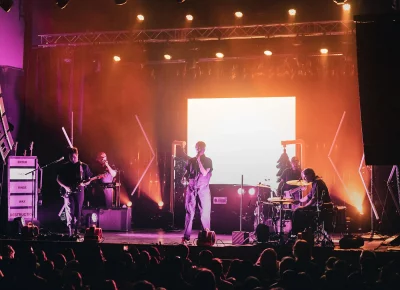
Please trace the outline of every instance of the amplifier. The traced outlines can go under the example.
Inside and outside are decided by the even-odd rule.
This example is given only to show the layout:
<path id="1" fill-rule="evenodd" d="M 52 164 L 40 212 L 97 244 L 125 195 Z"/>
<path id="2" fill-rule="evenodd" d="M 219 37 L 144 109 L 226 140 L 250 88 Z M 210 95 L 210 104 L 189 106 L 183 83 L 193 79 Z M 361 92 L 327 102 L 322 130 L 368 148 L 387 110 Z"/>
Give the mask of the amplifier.
<path id="1" fill-rule="evenodd" d="M 240 190 L 241 189 L 240 185 L 227 185 L 223 184 L 219 185 L 213 184 L 215 185 L 210 185 L 211 196 L 212 198 L 211 203 L 211 230 L 215 231 L 218 234 L 232 234 L 232 232 L 240 230 L 240 201 L 241 197 Z M 254 231 L 254 224 L 253 226 L 255 205 L 257 200 L 258 188 L 254 186 L 246 186 L 243 187 L 244 191 L 242 209 L 243 209 L 242 216 L 242 231 L 249 232 Z M 260 194 L 264 192 L 264 188 Z"/>
<path id="2" fill-rule="evenodd" d="M 104 209 L 99 209 L 99 227 L 104 231 L 127 231 L 131 230 L 132 213 L 132 209 L 129 207 L 127 208 Z"/>

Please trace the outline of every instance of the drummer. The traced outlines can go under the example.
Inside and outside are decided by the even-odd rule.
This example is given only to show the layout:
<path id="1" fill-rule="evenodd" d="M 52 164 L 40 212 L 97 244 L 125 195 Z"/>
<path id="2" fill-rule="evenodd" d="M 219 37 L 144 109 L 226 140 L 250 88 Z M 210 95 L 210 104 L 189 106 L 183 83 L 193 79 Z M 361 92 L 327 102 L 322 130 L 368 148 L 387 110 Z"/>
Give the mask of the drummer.
<path id="1" fill-rule="evenodd" d="M 300 180 L 302 179 L 301 175 L 301 171 L 299 159 L 295 156 L 291 158 L 291 168 L 288 168 L 282 173 L 280 182 L 278 186 L 278 191 L 280 195 L 288 198 L 292 198 L 298 201 L 301 197 L 300 189 L 298 192 L 293 193 L 293 196 L 285 196 L 284 192 L 299 187 L 296 185 L 291 185 L 287 184 L 288 181 L 293 180 Z"/>
<path id="2" fill-rule="evenodd" d="M 302 173 L 302 176 L 307 183 L 311 183 L 312 187 L 310 193 L 304 197 L 300 199 L 300 202 L 305 203 L 304 205 L 298 207 L 293 213 L 293 219 L 292 224 L 293 226 L 292 233 L 296 234 L 309 227 L 311 224 L 313 216 L 308 213 L 310 212 L 315 214 L 317 212 L 317 208 L 322 206 L 324 204 L 331 202 L 329 191 L 324 181 L 320 177 L 316 175 L 314 170 L 310 168 L 305 168 Z"/>

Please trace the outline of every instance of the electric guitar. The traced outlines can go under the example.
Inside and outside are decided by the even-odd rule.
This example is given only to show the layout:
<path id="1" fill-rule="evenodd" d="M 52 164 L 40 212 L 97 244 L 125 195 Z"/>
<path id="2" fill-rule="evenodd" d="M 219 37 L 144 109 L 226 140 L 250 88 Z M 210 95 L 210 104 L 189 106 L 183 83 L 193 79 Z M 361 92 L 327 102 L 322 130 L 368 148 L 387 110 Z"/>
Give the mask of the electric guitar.
<path id="1" fill-rule="evenodd" d="M 85 186 L 91 183 L 92 181 L 100 179 L 104 177 L 105 175 L 106 174 L 102 174 L 95 176 L 87 180 L 85 180 L 74 186 L 71 186 L 71 191 L 65 191 L 67 190 L 63 187 L 60 187 L 60 193 L 61 197 L 66 198 L 73 193 L 77 192 L 79 191 L 79 187 L 83 186 L 83 184 L 87 184 Z"/>

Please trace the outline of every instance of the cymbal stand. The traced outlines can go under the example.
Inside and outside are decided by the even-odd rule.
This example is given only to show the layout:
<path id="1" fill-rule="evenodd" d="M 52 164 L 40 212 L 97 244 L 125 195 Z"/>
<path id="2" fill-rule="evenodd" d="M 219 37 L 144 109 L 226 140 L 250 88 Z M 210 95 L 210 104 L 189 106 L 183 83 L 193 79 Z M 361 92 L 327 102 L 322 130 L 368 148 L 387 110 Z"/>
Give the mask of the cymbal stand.
<path id="1" fill-rule="evenodd" d="M 334 247 L 334 244 L 331 238 L 325 230 L 324 226 L 324 222 L 323 220 L 321 225 L 320 220 L 321 222 L 320 216 L 321 212 L 318 195 L 319 193 L 318 187 L 316 191 L 317 193 L 317 205 L 316 203 L 317 210 L 316 225 L 316 229 L 314 233 L 314 244 L 317 245 L 329 247 Z"/>

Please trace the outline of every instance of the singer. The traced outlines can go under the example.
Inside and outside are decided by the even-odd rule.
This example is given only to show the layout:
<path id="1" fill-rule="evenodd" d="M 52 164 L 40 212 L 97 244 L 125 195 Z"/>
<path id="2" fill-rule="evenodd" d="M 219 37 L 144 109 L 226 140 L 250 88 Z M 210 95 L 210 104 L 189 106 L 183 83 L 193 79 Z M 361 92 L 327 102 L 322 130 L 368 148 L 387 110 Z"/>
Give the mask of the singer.
<path id="1" fill-rule="evenodd" d="M 211 159 L 205 156 L 206 144 L 202 141 L 198 141 L 195 146 L 197 153 L 196 157 L 190 158 L 187 163 L 186 167 L 186 171 L 183 178 L 189 182 L 186 191 L 185 204 L 186 214 L 184 235 L 182 239 L 182 244 L 187 244 L 190 240 L 192 230 L 193 220 L 195 214 L 196 206 L 197 205 L 199 209 L 201 222 L 203 230 L 210 230 L 211 200 L 209 184 L 213 168 Z"/>
<path id="2" fill-rule="evenodd" d="M 64 199 L 65 210 L 66 212 L 67 224 L 69 231 L 69 235 L 77 234 L 79 229 L 83 203 L 84 201 L 84 187 L 89 184 L 89 182 L 85 183 L 84 181 L 89 179 L 92 175 L 89 166 L 79 160 L 79 155 L 77 147 L 69 147 L 68 152 L 69 162 L 62 164 L 57 176 L 57 181 L 61 187 L 65 190 Z"/>
<path id="3" fill-rule="evenodd" d="M 317 212 L 317 210 L 321 210 L 323 204 L 327 204 L 331 202 L 330 195 L 327 186 L 324 181 L 320 177 L 316 175 L 314 170 L 310 168 L 306 168 L 301 173 L 304 180 L 313 184 L 309 194 L 299 200 L 303 203 L 305 202 L 307 204 L 300 206 L 293 212 L 292 221 L 293 228 L 292 229 L 292 234 L 296 235 L 297 233 L 302 231 L 306 228 L 310 227 L 313 218 Z"/>

